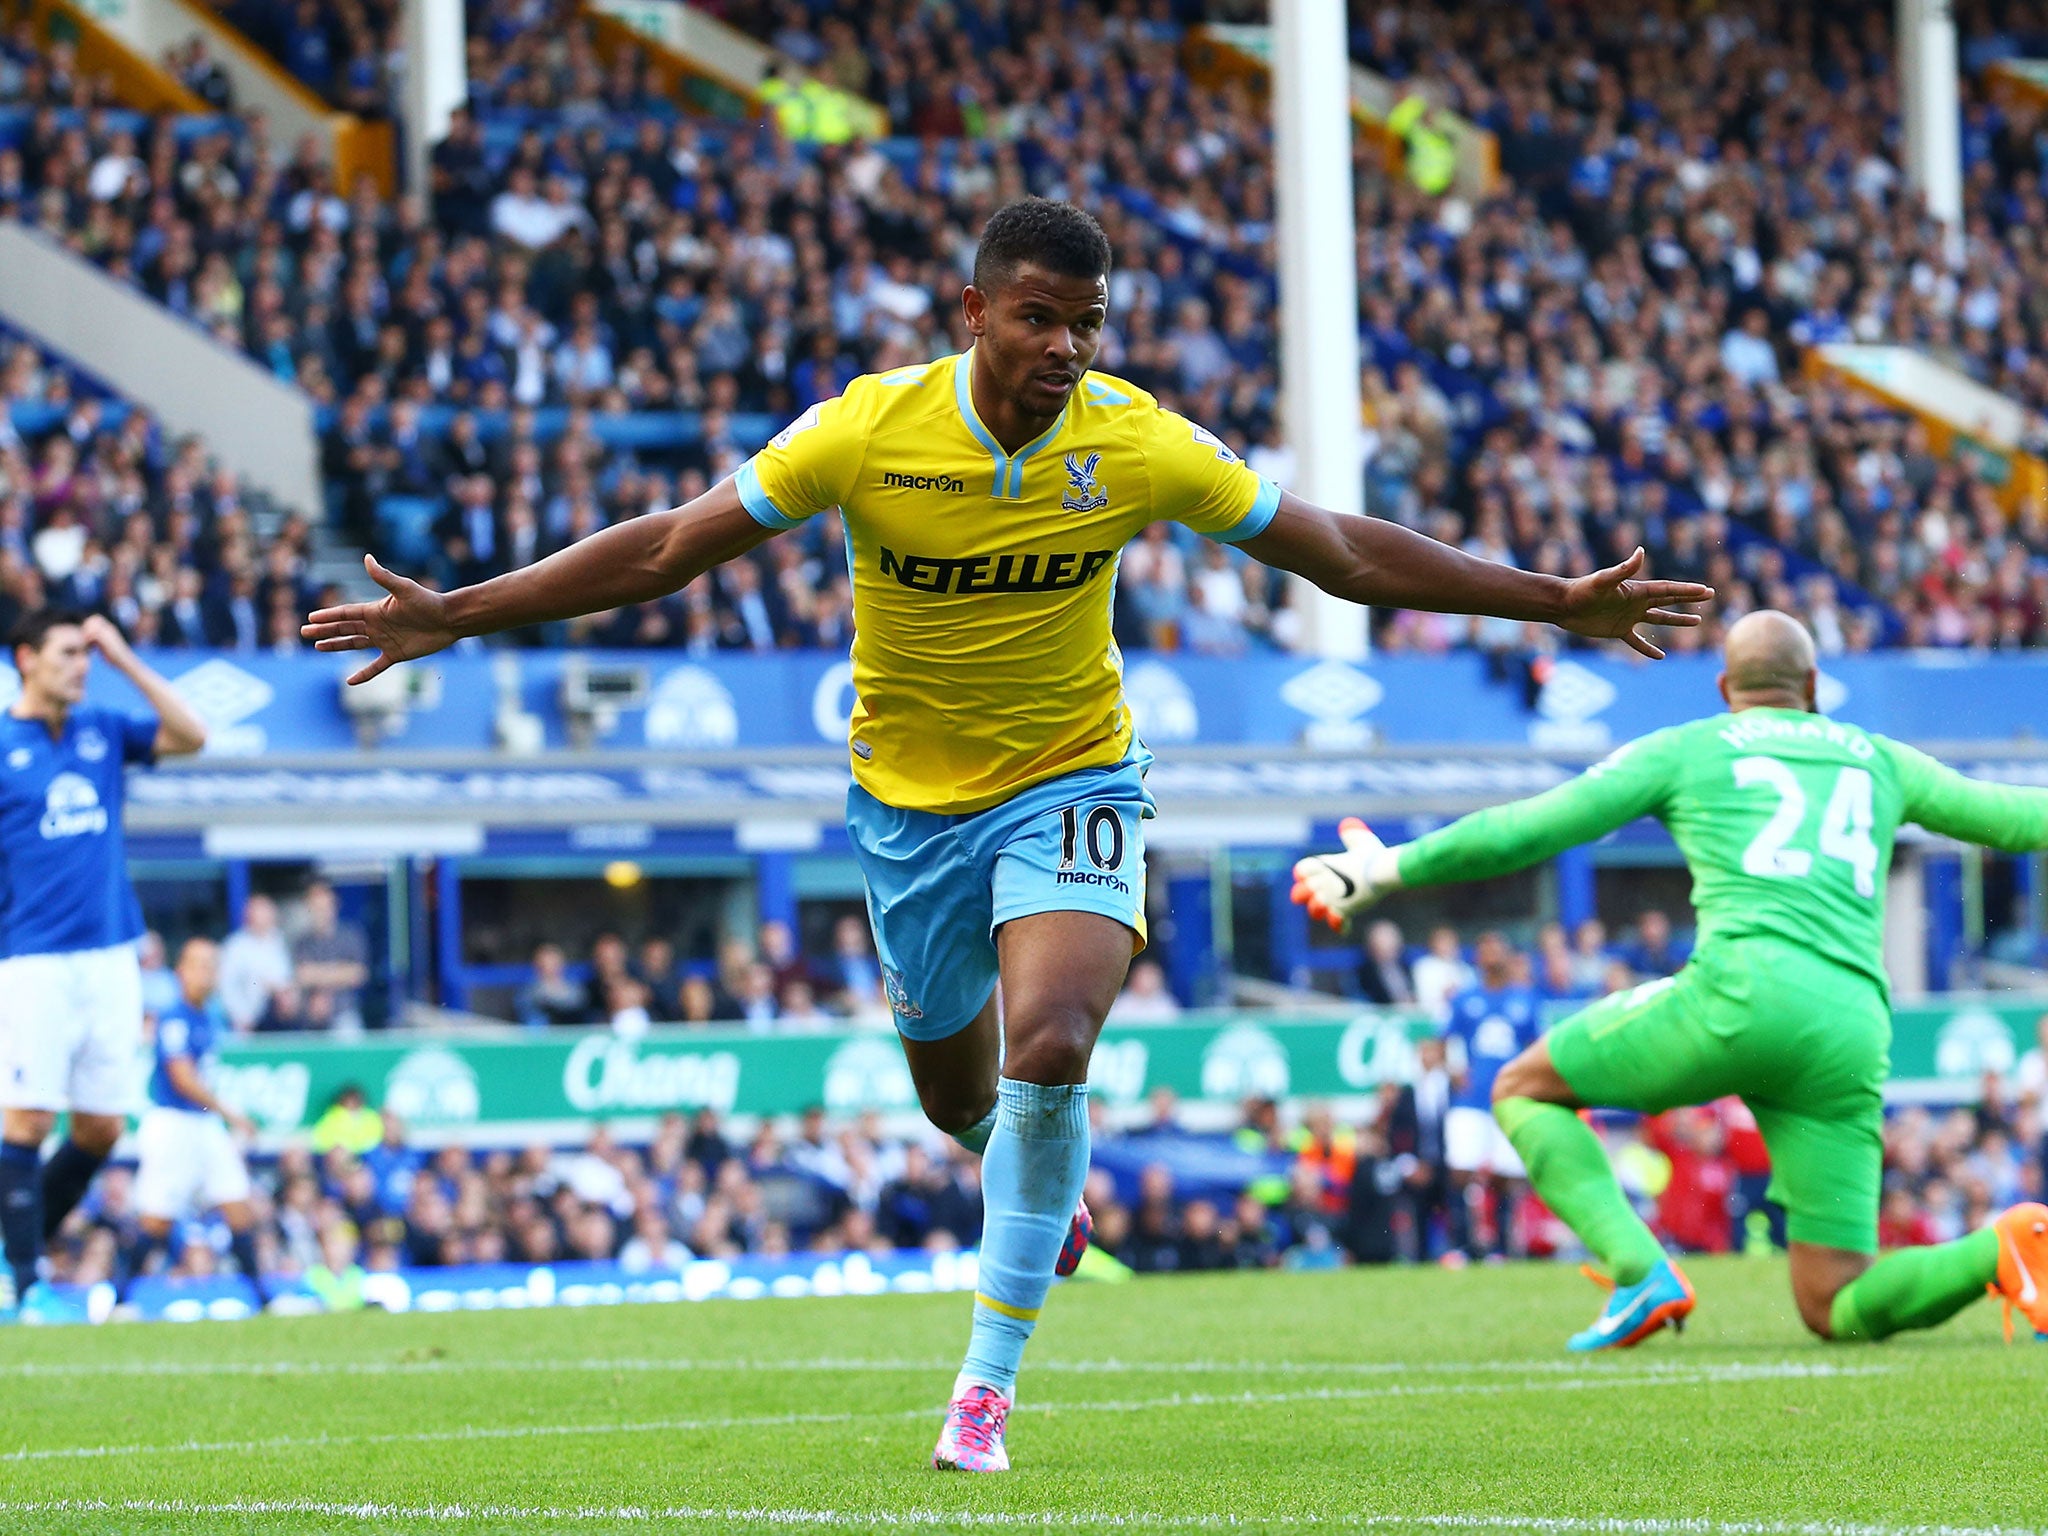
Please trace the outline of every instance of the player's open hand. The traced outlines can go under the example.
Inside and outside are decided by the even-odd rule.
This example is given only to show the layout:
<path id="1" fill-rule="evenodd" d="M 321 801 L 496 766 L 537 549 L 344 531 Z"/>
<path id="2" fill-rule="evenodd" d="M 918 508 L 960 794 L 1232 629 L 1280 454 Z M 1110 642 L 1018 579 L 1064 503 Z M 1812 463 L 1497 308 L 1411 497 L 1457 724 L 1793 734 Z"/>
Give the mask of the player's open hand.
<path id="1" fill-rule="evenodd" d="M 1588 637 L 1624 640 L 1636 651 L 1652 659 L 1663 659 L 1665 652 L 1648 638 L 1640 626 L 1693 627 L 1701 623 L 1700 616 L 1673 606 L 1706 602 L 1715 596 L 1713 589 L 1697 583 L 1634 579 L 1645 563 L 1645 551 L 1639 546 L 1625 562 L 1569 582 L 1564 616 L 1556 622 L 1565 630 Z"/>
<path id="2" fill-rule="evenodd" d="M 1291 900 L 1306 907 L 1311 917 L 1340 932 L 1352 918 L 1401 885 L 1397 857 L 1360 819 L 1347 817 L 1338 828 L 1345 852 L 1306 857 L 1295 864 Z"/>
<path id="3" fill-rule="evenodd" d="M 398 662 L 420 658 L 447 649 L 458 637 L 448 618 L 446 597 L 384 568 L 373 556 L 365 555 L 365 569 L 388 595 L 376 601 L 341 605 L 312 612 L 300 633 L 322 651 L 377 650 L 378 657 L 346 678 L 350 685 L 365 683 Z"/>

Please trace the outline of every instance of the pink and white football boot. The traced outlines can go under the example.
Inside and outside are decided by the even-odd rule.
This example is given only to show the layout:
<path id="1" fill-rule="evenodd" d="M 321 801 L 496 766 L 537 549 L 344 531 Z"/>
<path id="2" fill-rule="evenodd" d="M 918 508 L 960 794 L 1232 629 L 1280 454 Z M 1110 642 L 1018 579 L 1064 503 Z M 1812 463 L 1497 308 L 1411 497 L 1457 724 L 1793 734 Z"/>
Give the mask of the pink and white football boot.
<path id="1" fill-rule="evenodd" d="M 1011 1469 L 1004 1442 L 1004 1431 L 1013 1400 L 991 1387 L 977 1384 L 968 1386 L 949 1405 L 943 1429 L 931 1458 L 935 1469 L 975 1472 L 1002 1472 Z"/>

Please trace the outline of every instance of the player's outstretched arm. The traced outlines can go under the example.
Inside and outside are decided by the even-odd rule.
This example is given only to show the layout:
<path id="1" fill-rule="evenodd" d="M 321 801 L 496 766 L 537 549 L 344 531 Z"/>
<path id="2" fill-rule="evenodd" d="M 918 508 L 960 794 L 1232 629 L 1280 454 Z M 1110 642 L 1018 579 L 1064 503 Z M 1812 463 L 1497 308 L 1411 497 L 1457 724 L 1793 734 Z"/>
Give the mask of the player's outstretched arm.
<path id="1" fill-rule="evenodd" d="M 1379 518 L 1339 516 L 1285 493 L 1269 527 L 1240 546 L 1262 562 L 1303 576 L 1334 595 L 1356 603 L 1437 612 L 1466 613 L 1548 623 L 1588 637 L 1620 639 L 1645 656 L 1661 660 L 1664 653 L 1644 632 L 1643 626 L 1692 627 L 1701 618 L 1673 606 L 1711 601 L 1713 589 L 1694 583 L 1636 579 L 1645 559 L 1641 548 L 1619 565 L 1576 579 L 1546 576 L 1483 560 Z"/>
<path id="2" fill-rule="evenodd" d="M 1586 773 L 1533 797 L 1478 811 L 1398 848 L 1387 848 L 1354 817 L 1339 826 L 1345 852 L 1310 856 L 1295 864 L 1292 899 L 1335 930 L 1393 891 L 1403 887 L 1462 882 L 1513 873 L 1660 810 L 1676 772 L 1671 758 L 1677 748 L 1670 732 L 1659 732 L 1622 748 Z"/>
<path id="3" fill-rule="evenodd" d="M 1988 782 L 1968 777 L 1920 751 L 1887 738 L 1880 738 L 1898 770 L 1903 798 L 1902 819 L 1958 840 L 2013 853 L 2048 849 L 2048 790 Z"/>
<path id="4" fill-rule="evenodd" d="M 204 722 L 167 680 L 139 659 L 116 624 L 100 614 L 87 617 L 81 629 L 88 644 L 137 688 L 157 714 L 158 726 L 152 750 L 158 759 L 199 752 L 204 746 L 208 735 Z"/>
<path id="5" fill-rule="evenodd" d="M 526 568 L 444 594 L 389 571 L 366 555 L 366 570 L 388 594 L 381 599 L 319 610 L 311 614 L 300 632 L 322 651 L 376 650 L 378 655 L 346 680 L 362 684 L 397 663 L 438 653 L 462 638 L 585 615 L 658 599 L 678 590 L 712 567 L 742 555 L 775 534 L 745 511 L 735 481 L 728 479 L 682 507 L 613 525 Z"/>

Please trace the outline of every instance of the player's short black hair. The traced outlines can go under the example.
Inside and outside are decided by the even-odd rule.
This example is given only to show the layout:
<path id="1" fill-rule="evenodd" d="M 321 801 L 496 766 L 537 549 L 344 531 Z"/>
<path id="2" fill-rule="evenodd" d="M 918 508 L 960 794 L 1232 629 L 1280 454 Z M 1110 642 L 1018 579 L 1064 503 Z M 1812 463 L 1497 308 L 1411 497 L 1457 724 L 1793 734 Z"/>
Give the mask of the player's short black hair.
<path id="1" fill-rule="evenodd" d="M 9 657 L 19 668 L 19 651 L 23 646 L 39 653 L 51 631 L 58 627 L 83 625 L 87 616 L 83 611 L 61 606 L 48 606 L 22 616 L 9 631 Z"/>
<path id="2" fill-rule="evenodd" d="M 1095 217 L 1071 203 L 1033 197 L 1008 204 L 991 215 L 981 236 L 974 263 L 973 284 L 987 294 L 1007 283 L 1020 265 L 1030 263 L 1058 275 L 1086 279 L 1108 276 L 1113 258 L 1108 238 Z"/>

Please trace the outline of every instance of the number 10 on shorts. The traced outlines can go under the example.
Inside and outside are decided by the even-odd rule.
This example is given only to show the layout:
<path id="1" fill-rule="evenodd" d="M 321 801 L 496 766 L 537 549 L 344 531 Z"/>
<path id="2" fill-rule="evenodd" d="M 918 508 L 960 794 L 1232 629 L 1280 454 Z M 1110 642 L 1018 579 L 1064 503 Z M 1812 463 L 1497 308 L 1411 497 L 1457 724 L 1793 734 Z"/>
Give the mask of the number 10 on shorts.
<path id="1" fill-rule="evenodd" d="M 1124 861 L 1126 844 L 1122 820 L 1115 808 L 1108 805 L 1096 805 L 1084 814 L 1074 806 L 1061 810 L 1062 825 L 1060 870 L 1067 871 L 1076 867 L 1078 853 L 1084 848 L 1090 863 L 1099 871 L 1114 872 L 1120 869 Z"/>

